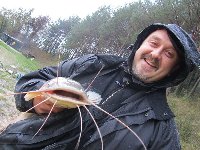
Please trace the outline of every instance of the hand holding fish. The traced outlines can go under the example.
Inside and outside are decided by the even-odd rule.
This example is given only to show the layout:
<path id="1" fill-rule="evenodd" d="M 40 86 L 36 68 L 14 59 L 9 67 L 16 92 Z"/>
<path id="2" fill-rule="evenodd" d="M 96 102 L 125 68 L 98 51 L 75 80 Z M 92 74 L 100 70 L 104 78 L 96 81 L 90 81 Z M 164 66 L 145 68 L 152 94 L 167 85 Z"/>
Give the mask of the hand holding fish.
<path id="1" fill-rule="evenodd" d="M 54 114 L 61 111 L 65 108 L 69 109 L 73 108 L 77 108 L 79 106 L 87 105 L 91 105 L 91 101 L 89 100 L 87 95 L 80 83 L 77 82 L 68 78 L 65 78 L 60 77 L 47 81 L 39 90 L 35 91 L 32 91 L 28 92 L 25 96 L 25 100 L 30 101 L 28 100 L 33 100 L 33 106 L 37 114 L 49 113 L 51 110 Z M 99 102 L 98 98 L 95 98 L 93 102 L 95 103 Z M 55 104 L 55 107 L 52 106 Z"/>
<path id="2" fill-rule="evenodd" d="M 53 103 L 48 100 L 44 102 L 42 102 L 46 99 L 45 96 L 41 95 L 42 96 L 38 96 L 34 98 L 33 102 L 33 106 L 35 106 L 34 109 L 37 114 L 40 114 L 49 113 L 53 105 Z M 65 108 L 58 107 L 54 107 L 52 111 L 54 113 L 56 113 L 61 111 Z M 36 105 L 40 103 L 41 103 L 40 105 Z"/>

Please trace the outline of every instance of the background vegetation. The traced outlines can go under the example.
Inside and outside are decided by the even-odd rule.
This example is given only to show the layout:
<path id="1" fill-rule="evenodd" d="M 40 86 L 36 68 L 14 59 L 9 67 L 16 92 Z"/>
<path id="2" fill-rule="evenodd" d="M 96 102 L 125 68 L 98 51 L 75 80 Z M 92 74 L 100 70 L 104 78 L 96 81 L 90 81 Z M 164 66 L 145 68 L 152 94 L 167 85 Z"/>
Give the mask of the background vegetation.
<path id="1" fill-rule="evenodd" d="M 180 134 L 181 145 L 183 150 L 199 150 L 200 144 L 200 125 L 199 127 L 200 121 L 200 114 L 199 110 L 200 106 L 200 97 L 195 98 L 191 99 L 193 100 L 182 97 L 177 98 L 172 92 L 168 97 L 169 103 L 172 109 L 176 116 L 176 118 L 175 118 Z"/>
<path id="2" fill-rule="evenodd" d="M 62 59 L 70 59 L 89 53 L 106 53 L 119 55 L 123 57 L 127 57 L 129 53 L 128 46 L 134 42 L 138 33 L 145 27 L 153 23 L 174 23 L 179 25 L 189 33 L 199 48 L 200 42 L 200 0 L 155 0 L 155 2 L 151 2 L 150 0 L 139 1 L 128 4 L 116 10 L 111 9 L 108 5 L 100 8 L 91 15 L 83 19 L 82 19 L 77 16 L 72 16 L 63 20 L 51 21 L 51 18 L 47 16 L 31 17 L 33 10 L 25 10 L 21 8 L 17 10 L 9 10 L 5 8 L 0 9 L 0 35 L 6 33 L 18 39 L 24 43 L 20 50 L 23 53 L 34 55 L 38 49 L 39 49 L 52 55 L 62 54 Z M 194 96 L 198 91 L 200 79 L 200 71 L 196 68 L 189 78 L 182 84 L 175 89 L 171 89 L 176 93 L 177 96 Z M 36 58 L 42 55 L 38 54 Z"/>
<path id="3" fill-rule="evenodd" d="M 0 47 L 1 53 L 0 60 L 3 66 L 9 66 L 15 64 L 19 73 L 24 73 L 46 65 L 55 65 L 58 61 L 57 57 L 60 53 L 63 59 L 70 59 L 89 53 L 106 53 L 118 55 L 123 57 L 127 57 L 129 53 L 128 46 L 134 42 L 138 33 L 145 27 L 153 23 L 174 23 L 179 25 L 188 32 L 200 48 L 200 0 L 156 0 L 154 3 L 149 0 L 144 0 L 142 1 L 134 2 L 126 5 L 116 10 L 111 9 L 108 5 L 100 8 L 95 12 L 93 14 L 82 19 L 77 16 L 72 16 L 63 20 L 51 21 L 51 17 L 47 16 L 32 17 L 33 9 L 27 10 L 20 8 L 17 10 L 11 10 L 4 8 L 0 8 L 0 35 L 6 33 L 23 42 L 23 46 L 18 51 L 25 55 L 30 54 L 34 56 L 35 60 L 26 59 L 23 55 L 6 46 L 3 42 L 0 42 Z M 184 149 L 188 150 L 199 149 L 200 145 L 200 129 L 198 125 L 200 116 L 199 109 L 200 102 L 199 98 L 200 88 L 200 72 L 198 68 L 195 68 L 191 75 L 181 84 L 179 86 L 169 89 L 170 104 L 174 110 L 177 117 L 177 123 L 180 130 L 182 144 Z M 1 87 L 5 83 L 13 82 L 8 89 L 11 90 L 16 80 L 16 76 L 11 75 L 7 72 L 1 72 L 0 76 L 1 82 Z M 2 52 L 3 48 L 7 49 L 6 52 Z"/>

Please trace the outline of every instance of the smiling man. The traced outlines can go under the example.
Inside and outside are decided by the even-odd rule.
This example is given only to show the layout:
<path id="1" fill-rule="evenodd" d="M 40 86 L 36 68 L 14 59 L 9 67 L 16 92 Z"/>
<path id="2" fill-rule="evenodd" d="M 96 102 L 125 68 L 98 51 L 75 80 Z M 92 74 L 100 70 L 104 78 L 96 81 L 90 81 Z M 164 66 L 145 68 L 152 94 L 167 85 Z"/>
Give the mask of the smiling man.
<path id="1" fill-rule="evenodd" d="M 15 89 L 17 93 L 26 91 L 39 90 L 47 81 L 59 76 L 73 79 L 77 81 L 86 89 L 101 96 L 101 101 L 98 105 L 106 111 L 119 119 L 135 132 L 136 136 L 125 127 L 120 124 L 119 122 L 93 106 L 87 106 L 96 121 L 102 136 L 102 140 L 93 121 L 84 107 L 80 107 L 83 120 L 81 121 L 79 112 L 76 108 L 72 109 L 54 108 L 52 112 L 55 112 L 48 120 L 36 136 L 32 138 L 42 124 L 45 119 L 45 115 L 50 112 L 53 104 L 47 101 L 37 105 L 46 98 L 41 96 L 35 98 L 31 101 L 25 101 L 24 94 L 19 94 L 15 95 L 17 108 L 21 111 L 25 111 L 35 106 L 32 112 L 36 114 L 35 116 L 16 123 L 8 127 L 0 136 L 0 149 L 33 149 L 70 150 L 75 148 L 82 128 L 82 133 L 78 149 L 83 150 L 99 150 L 103 146 L 104 150 L 181 150 L 178 133 L 174 119 L 174 115 L 167 103 L 166 92 L 166 88 L 177 85 L 185 79 L 195 66 L 200 66 L 200 55 L 193 40 L 183 29 L 174 24 L 153 24 L 144 29 L 138 36 L 134 45 L 130 48 L 131 52 L 130 56 L 126 59 L 113 55 L 102 55 L 92 54 L 69 60 L 63 61 L 59 67 L 46 67 L 40 70 L 27 74 L 19 79 Z"/>
<path id="2" fill-rule="evenodd" d="M 170 74 L 174 67 L 178 66 L 179 58 L 178 54 L 173 45 L 166 30 L 162 29 L 164 30 L 158 30 L 150 34 L 144 41 L 141 45 L 139 49 L 136 51 L 132 67 L 133 74 L 134 74 L 141 80 L 148 83 L 151 82 L 160 80 L 166 76 Z"/>

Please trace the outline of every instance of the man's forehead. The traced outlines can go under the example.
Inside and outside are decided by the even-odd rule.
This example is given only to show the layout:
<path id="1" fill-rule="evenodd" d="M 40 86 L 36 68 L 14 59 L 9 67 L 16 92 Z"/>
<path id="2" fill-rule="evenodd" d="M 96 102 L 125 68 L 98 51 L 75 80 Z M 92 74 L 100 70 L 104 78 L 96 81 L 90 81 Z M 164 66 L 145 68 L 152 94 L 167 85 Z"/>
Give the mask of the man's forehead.
<path id="1" fill-rule="evenodd" d="M 169 36 L 167 30 L 163 29 L 159 29 L 155 31 L 153 31 L 153 32 L 149 34 L 150 35 L 146 37 L 149 38 L 154 38 L 158 40 L 162 38 L 160 36 L 161 34 L 160 33 L 167 35 L 168 38 Z"/>

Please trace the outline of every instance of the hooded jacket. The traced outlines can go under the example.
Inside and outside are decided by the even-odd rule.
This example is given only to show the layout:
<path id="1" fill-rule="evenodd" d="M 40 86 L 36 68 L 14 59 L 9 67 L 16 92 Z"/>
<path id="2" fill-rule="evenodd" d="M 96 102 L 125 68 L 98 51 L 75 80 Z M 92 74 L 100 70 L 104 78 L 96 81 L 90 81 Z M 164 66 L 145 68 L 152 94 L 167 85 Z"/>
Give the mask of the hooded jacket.
<path id="1" fill-rule="evenodd" d="M 16 85 L 16 92 L 26 91 L 39 89 L 46 81 L 56 77 L 58 72 L 58 76 L 69 77 L 81 83 L 83 87 L 95 92 L 101 95 L 102 100 L 99 105 L 103 109 L 119 119 L 132 129 L 139 137 L 139 138 L 116 120 L 106 114 L 94 106 L 88 106 L 89 111 L 95 119 L 97 123 L 103 139 L 104 150 L 139 150 L 145 149 L 143 143 L 148 150 L 180 150 L 180 146 L 177 129 L 174 122 L 174 115 L 168 106 L 165 92 L 167 87 L 176 85 L 185 79 L 194 66 L 199 64 L 199 54 L 196 50 L 194 43 L 184 30 L 175 25 L 153 24 L 142 31 L 139 35 L 134 46 L 132 48 L 132 52 L 128 60 L 122 58 L 117 56 L 109 55 L 88 55 L 68 61 L 63 61 L 59 67 L 47 67 L 37 71 L 28 74 L 22 77 Z M 63 150 L 74 149 L 77 143 L 80 132 L 81 121 L 79 113 L 77 109 L 70 109 L 50 116 L 42 130 L 33 138 L 32 138 L 40 127 L 46 116 L 34 116 L 11 125 L 0 135 L 0 148 L 3 149 L 50 149 Z M 158 82 L 146 84 L 134 77 L 131 71 L 131 65 L 136 51 L 148 35 L 154 31 L 161 28 L 166 29 L 170 35 L 172 41 L 176 43 L 184 57 L 183 62 L 179 70 L 180 74 L 174 73 L 169 77 Z M 84 117 L 82 123 L 83 129 L 78 149 L 89 150 L 97 150 L 102 148 L 101 139 L 97 129 L 87 110 L 81 107 L 81 115 Z M 19 110 L 24 111 L 32 107 L 32 102 L 25 102 L 23 95 L 16 95 L 16 105 Z M 96 76 L 99 71 L 101 72 Z"/>

